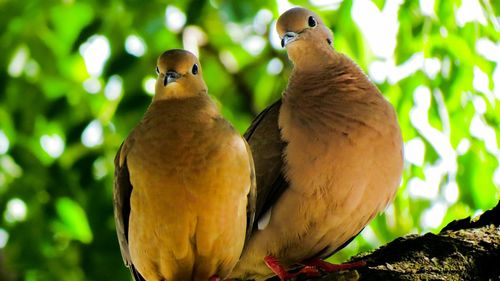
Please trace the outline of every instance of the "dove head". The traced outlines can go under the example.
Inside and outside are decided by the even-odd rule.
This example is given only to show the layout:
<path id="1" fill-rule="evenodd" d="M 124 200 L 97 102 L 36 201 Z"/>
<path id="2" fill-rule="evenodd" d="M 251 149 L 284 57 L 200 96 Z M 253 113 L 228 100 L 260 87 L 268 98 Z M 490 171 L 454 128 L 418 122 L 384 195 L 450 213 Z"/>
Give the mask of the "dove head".
<path id="1" fill-rule="evenodd" d="M 203 79 L 200 63 L 195 55 L 187 51 L 179 49 L 173 49 L 165 52 L 158 58 L 156 70 L 158 77 L 156 83 L 154 100 L 189 97 L 206 93 L 207 87 Z"/>
<path id="2" fill-rule="evenodd" d="M 290 59 L 295 65 L 305 62 L 310 64 L 312 63 L 324 61 L 324 57 L 318 54 L 318 52 L 327 53 L 333 53 L 332 43 L 333 41 L 333 34 L 329 28 L 325 26 L 320 17 L 313 12 L 300 7 L 296 7 L 289 10 L 282 14 L 279 18 L 276 26 L 281 42 L 282 47 L 286 48 Z"/>

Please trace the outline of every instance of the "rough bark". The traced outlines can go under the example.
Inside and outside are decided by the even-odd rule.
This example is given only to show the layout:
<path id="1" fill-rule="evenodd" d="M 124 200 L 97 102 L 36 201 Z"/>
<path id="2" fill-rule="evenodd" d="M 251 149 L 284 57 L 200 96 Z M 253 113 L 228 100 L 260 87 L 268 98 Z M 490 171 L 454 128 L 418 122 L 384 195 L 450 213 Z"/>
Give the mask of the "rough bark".
<path id="1" fill-rule="evenodd" d="M 451 222 L 438 234 L 428 233 L 424 235 L 410 235 L 397 239 L 382 247 L 370 253 L 363 254 L 353 257 L 352 261 L 363 260 L 367 262 L 367 267 L 356 270 L 326 274 L 315 278 L 300 277 L 296 280 L 320 280 L 324 281 L 337 280 L 362 280 L 366 281 L 377 280 L 500 280 L 500 204 L 493 209 L 486 212 L 478 218 L 474 219 L 468 218 Z"/>

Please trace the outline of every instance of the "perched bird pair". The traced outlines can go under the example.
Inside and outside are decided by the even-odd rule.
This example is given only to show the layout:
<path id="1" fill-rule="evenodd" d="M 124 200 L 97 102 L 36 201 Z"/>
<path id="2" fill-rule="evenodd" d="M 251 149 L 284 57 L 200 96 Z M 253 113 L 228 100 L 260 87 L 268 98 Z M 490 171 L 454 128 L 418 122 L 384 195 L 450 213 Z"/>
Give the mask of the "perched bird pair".
<path id="1" fill-rule="evenodd" d="M 359 68 L 347 57 L 336 52 L 332 46 L 333 35 L 316 14 L 303 8 L 294 8 L 282 14 L 277 23 L 278 32 L 293 64 L 293 70 L 283 97 L 260 114 L 245 133 L 251 152 L 246 143 L 222 117 L 208 96 L 198 60 L 190 53 L 180 50 L 166 51 L 158 60 L 156 90 L 154 98 L 143 119 L 124 142 L 115 159 L 115 217 L 120 245 L 126 265 L 130 267 L 135 280 L 219 280 L 225 278 L 264 280 L 274 275 L 286 280 L 297 275 L 286 271 L 302 265 L 307 266 L 301 272 L 316 272 L 318 268 L 329 271 L 349 267 L 332 265 L 321 260 L 332 254 L 357 235 L 372 218 L 392 200 L 399 184 L 402 171 L 402 139 L 394 110 Z M 255 198 L 255 175 L 257 194 Z"/>

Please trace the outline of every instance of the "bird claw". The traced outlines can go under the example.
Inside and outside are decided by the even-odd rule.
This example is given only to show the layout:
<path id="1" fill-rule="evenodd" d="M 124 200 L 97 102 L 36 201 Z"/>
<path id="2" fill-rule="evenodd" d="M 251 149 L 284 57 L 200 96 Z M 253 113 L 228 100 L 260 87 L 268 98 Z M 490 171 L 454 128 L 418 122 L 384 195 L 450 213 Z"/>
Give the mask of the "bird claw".
<path id="1" fill-rule="evenodd" d="M 264 260 L 266 264 L 282 281 L 285 280 L 289 280 L 298 276 L 304 274 L 310 277 L 316 277 L 320 275 L 320 273 L 316 267 L 312 266 L 305 266 L 298 271 L 293 273 L 288 272 L 280 263 L 275 257 L 271 256 L 265 256 Z"/>
<path id="2" fill-rule="evenodd" d="M 303 274 L 309 277 L 315 277 L 320 276 L 320 270 L 327 272 L 332 272 L 344 270 L 357 269 L 366 266 L 366 261 L 358 261 L 349 263 L 339 264 L 334 264 L 318 259 L 309 260 L 302 263 L 305 266 L 298 271 L 293 273 L 287 271 L 280 263 L 278 259 L 272 256 L 266 256 L 264 260 L 267 266 L 278 276 L 280 280 L 289 280 Z"/>

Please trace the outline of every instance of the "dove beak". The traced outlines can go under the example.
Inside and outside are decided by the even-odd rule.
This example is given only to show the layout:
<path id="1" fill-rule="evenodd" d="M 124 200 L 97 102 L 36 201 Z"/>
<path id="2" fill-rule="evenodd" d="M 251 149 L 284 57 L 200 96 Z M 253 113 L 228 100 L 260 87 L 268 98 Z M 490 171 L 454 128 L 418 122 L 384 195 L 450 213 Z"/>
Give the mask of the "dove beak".
<path id="1" fill-rule="evenodd" d="M 171 83 L 174 82 L 182 76 L 178 73 L 174 71 L 168 71 L 165 76 L 164 81 L 164 86 L 166 86 Z"/>
<path id="2" fill-rule="evenodd" d="M 299 34 L 294 32 L 286 32 L 283 36 L 282 40 L 281 41 L 281 46 L 284 47 L 285 47 L 290 43 L 298 39 L 299 38 Z"/>

